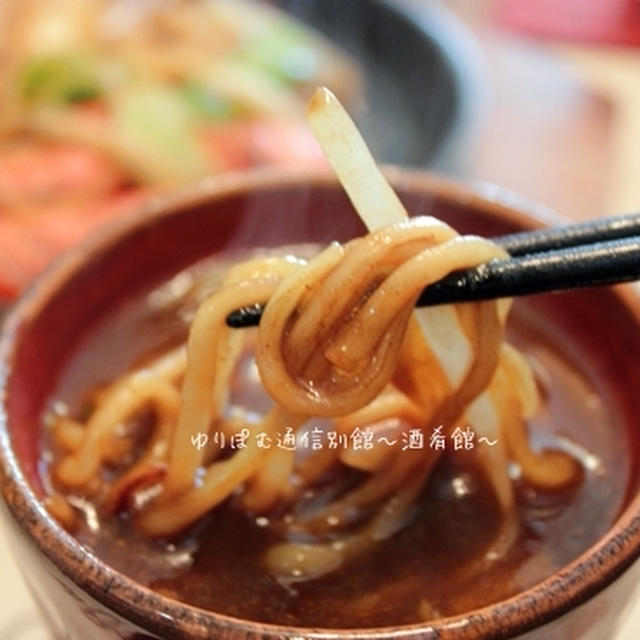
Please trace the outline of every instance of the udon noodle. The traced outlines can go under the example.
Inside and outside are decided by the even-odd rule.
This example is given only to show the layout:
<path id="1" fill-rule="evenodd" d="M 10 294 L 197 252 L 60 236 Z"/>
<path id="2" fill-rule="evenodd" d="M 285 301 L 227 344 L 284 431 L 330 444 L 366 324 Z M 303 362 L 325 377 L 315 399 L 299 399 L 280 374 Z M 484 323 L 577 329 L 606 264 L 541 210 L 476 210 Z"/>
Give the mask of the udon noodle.
<path id="1" fill-rule="evenodd" d="M 57 492 L 49 498 L 49 509 L 71 528 L 75 514 L 64 497 L 79 492 L 90 496 L 103 515 L 127 511 L 134 527 L 144 535 L 157 538 L 175 537 L 226 501 L 249 514 L 263 516 L 280 540 L 267 551 L 263 563 L 281 581 L 312 579 L 336 570 L 350 557 L 393 535 L 413 516 L 412 507 L 443 452 L 437 447 L 403 448 L 408 433 L 428 438 L 435 427 L 444 438 L 463 427 L 492 445 L 462 452 L 475 458 L 491 482 L 508 526 L 513 525 L 514 491 L 508 469 L 515 464 L 524 482 L 545 491 L 571 484 L 578 470 L 575 460 L 558 451 L 532 451 L 525 424 L 539 405 L 537 387 L 526 359 L 503 339 L 509 301 L 487 301 L 413 311 L 421 289 L 451 273 L 504 256 L 503 250 L 483 238 L 459 235 L 449 226 L 428 216 L 390 224 L 342 245 L 333 243 L 308 261 L 290 257 L 256 257 L 232 267 L 218 288 L 201 303 L 193 319 L 187 342 L 119 378 L 98 393 L 88 416 L 82 422 L 65 415 L 53 416 L 53 439 L 63 454 L 52 469 Z M 273 403 L 260 417 L 248 409 L 229 411 L 229 389 L 235 372 L 248 350 L 253 351 L 261 381 Z M 260 446 L 260 435 L 274 442 L 285 429 L 299 439 L 315 430 L 349 438 L 366 432 L 369 447 L 305 449 Z M 258 331 L 230 329 L 224 321 L 233 309 L 267 301 Z M 223 434 L 227 441 L 244 435 L 245 447 L 230 451 L 213 434 Z M 513 537 L 504 531 L 495 553 L 503 552 Z M 207 446 L 193 446 L 202 434 L 208 435 Z M 307 500 L 318 491 L 326 500 Z"/>

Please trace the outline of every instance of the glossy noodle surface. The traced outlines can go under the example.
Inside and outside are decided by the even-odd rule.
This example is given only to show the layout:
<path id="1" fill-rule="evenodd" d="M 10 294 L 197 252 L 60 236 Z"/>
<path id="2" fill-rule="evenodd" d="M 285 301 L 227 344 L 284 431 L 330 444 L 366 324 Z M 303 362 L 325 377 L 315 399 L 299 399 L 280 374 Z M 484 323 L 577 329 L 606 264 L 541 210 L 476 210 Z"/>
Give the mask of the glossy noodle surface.
<path id="1" fill-rule="evenodd" d="M 45 420 L 48 445 L 41 472 L 51 495 L 49 507 L 82 541 L 113 567 L 175 599 L 237 617 L 284 624 L 346 628 L 404 624 L 463 612 L 514 594 L 549 575 L 581 553 L 604 532 L 621 507 L 628 476 L 622 442 L 612 442 L 608 435 L 616 416 L 607 416 L 597 383 L 554 330 L 552 322 L 525 304 L 517 306 L 509 321 L 508 339 L 526 355 L 541 405 L 526 421 L 527 430 L 479 428 L 467 446 L 453 435 L 482 413 L 484 402 L 462 397 L 450 404 L 452 380 L 443 375 L 439 384 L 422 385 L 415 360 L 422 335 L 410 319 L 405 343 L 415 347 L 398 355 L 400 363 L 375 393 L 353 404 L 352 386 L 340 411 L 324 410 L 322 396 L 315 395 L 315 413 L 296 404 L 280 409 L 264 390 L 255 366 L 256 331 L 245 332 L 244 345 L 233 346 L 235 367 L 226 372 L 226 384 L 204 424 L 181 434 L 184 460 L 171 471 L 172 441 L 179 432 L 180 392 L 184 369 L 183 345 L 198 305 L 228 274 L 229 267 L 251 256 L 240 255 L 194 268 L 119 311 L 87 338 L 62 379 Z M 327 396 L 354 382 L 339 375 L 357 369 L 361 345 L 356 311 L 347 313 L 356 328 L 344 343 L 340 327 L 312 343 L 301 364 L 299 346 L 284 361 L 288 369 L 266 387 L 277 398 L 282 387 L 315 379 L 325 384 Z M 142 410 L 122 414 L 93 469 L 67 463 L 90 440 L 87 427 L 114 392 L 113 379 L 156 362 L 155 388 L 128 376 L 128 385 L 145 389 Z M 227 470 L 239 455 L 260 457 L 261 465 L 238 464 L 239 475 L 226 493 L 198 508 L 198 493 L 213 468 Z M 363 450 L 328 446 L 328 432 L 352 436 L 356 427 L 396 443 Z M 464 334 L 472 337 L 476 326 L 492 326 L 501 344 L 503 318 L 493 302 L 484 321 L 477 305 L 458 316 Z M 230 439 L 244 428 L 257 432 L 271 429 L 271 448 L 230 450 Z M 517 377 L 520 357 L 512 347 L 496 346 L 498 372 Z M 283 314 L 285 341 L 306 345 L 304 326 L 293 329 L 301 304 L 293 299 L 292 314 Z M 494 399 L 513 398 L 499 393 L 500 375 L 482 365 L 475 394 L 492 384 Z M 361 310 L 375 303 L 371 285 L 344 303 Z M 296 454 L 274 445 L 288 428 L 299 431 Z M 420 449 L 408 446 L 408 432 L 419 427 L 425 439 Z M 318 247 L 290 247 L 286 253 L 310 258 Z M 284 273 L 298 270 L 297 262 L 270 259 Z M 312 449 L 313 429 L 322 434 L 322 448 Z M 325 319 L 335 311 L 324 303 L 319 317 Z M 329 366 L 323 359 L 337 343 L 349 348 L 333 350 Z M 506 406 L 503 415 L 522 418 L 523 409 L 515 413 Z M 428 412 L 425 393 L 439 410 Z M 207 432 L 207 445 L 199 447 L 199 434 Z M 281 410 L 272 423 L 266 417 Z"/>

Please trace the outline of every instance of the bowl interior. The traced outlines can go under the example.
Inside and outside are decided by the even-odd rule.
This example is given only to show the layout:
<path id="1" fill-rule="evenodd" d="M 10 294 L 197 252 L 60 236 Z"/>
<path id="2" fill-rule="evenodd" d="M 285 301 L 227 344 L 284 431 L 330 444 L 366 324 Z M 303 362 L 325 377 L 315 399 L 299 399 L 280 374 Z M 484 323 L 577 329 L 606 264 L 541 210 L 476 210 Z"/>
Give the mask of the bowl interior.
<path id="1" fill-rule="evenodd" d="M 7 374 L 5 402 L 9 440 L 5 443 L 15 454 L 18 464 L 10 464 L 9 474 L 18 479 L 23 473 L 36 496 L 43 491 L 38 472 L 41 438 L 41 415 L 63 369 L 86 333 L 108 314 L 130 299 L 199 260 L 216 252 L 310 242 L 325 244 L 333 240 L 346 240 L 364 231 L 343 191 L 327 176 L 301 180 L 296 177 L 268 177 L 226 178 L 209 187 L 164 201 L 139 218 L 119 224 L 64 259 L 40 279 L 16 308 L 8 325 L 3 346 Z M 636 417 L 640 411 L 640 367 L 640 317 L 627 298 L 608 288 L 553 296 L 537 296 L 516 304 L 516 315 L 541 317 L 553 330 L 553 337 L 591 382 L 612 416 L 610 442 L 628 454 L 620 463 L 625 475 L 618 502 L 626 504 L 637 493 L 640 446 Z M 400 195 L 412 214 L 436 215 L 463 232 L 494 236 L 537 225 L 533 219 L 417 174 L 406 174 L 395 182 Z M 69 537 L 62 536 L 60 544 L 74 544 Z M 32 500 L 28 492 L 21 499 Z"/>

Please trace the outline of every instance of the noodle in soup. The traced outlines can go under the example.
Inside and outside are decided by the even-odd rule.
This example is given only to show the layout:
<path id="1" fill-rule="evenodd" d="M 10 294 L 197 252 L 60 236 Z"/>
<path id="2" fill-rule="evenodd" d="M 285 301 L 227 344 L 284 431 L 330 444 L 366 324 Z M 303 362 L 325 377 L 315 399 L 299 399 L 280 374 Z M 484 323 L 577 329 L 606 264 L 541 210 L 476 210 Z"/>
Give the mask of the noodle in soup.
<path id="1" fill-rule="evenodd" d="M 170 596 L 212 610 L 249 619 L 306 626 L 359 627 L 409 623 L 461 612 L 500 599 L 550 574 L 596 539 L 605 523 L 581 525 L 583 534 L 555 549 L 548 534 L 593 506 L 586 492 L 599 465 L 581 447 L 553 436 L 534 444 L 530 423 L 553 424 L 556 386 L 569 401 L 575 420 L 596 427 L 603 415 L 579 409 L 587 380 L 565 373 L 571 367 L 560 357 L 546 353 L 543 370 L 554 370 L 542 407 L 538 382 L 528 359 L 504 337 L 510 301 L 487 301 L 413 310 L 423 288 L 451 273 L 506 255 L 487 239 L 459 235 L 453 228 L 431 217 L 408 218 L 373 167 L 365 176 L 395 219 L 348 243 L 250 255 L 181 273 L 98 332 L 84 352 L 99 359 L 113 351 L 112 339 L 138 358 L 116 365 L 113 377 L 87 390 L 87 372 L 93 367 L 80 359 L 62 385 L 46 418 L 51 454 L 47 474 L 49 512 L 118 569 Z M 332 138 L 318 136 L 359 212 L 370 194 L 346 178 L 351 160 L 333 156 Z M 258 329 L 236 330 L 226 326 L 227 315 L 237 308 L 267 302 Z M 535 329 L 525 345 L 543 343 Z M 471 587 L 483 575 L 487 588 Z"/>

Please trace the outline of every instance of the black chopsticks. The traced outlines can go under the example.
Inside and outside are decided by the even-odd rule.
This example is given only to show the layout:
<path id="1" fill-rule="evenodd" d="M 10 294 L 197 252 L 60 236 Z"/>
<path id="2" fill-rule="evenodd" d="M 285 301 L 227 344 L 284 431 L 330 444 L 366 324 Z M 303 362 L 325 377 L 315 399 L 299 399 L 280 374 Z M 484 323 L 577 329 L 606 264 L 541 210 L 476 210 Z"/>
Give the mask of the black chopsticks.
<path id="1" fill-rule="evenodd" d="M 484 300 L 627 282 L 640 279 L 640 213 L 636 213 L 595 220 L 567 226 L 519 233 L 493 238 L 494 242 L 504 248 L 511 255 L 507 259 L 493 260 L 474 269 L 454 273 L 426 288 L 418 299 L 417 306 Z M 236 328 L 256 326 L 259 322 L 264 305 L 254 305 L 233 311 L 227 318 L 227 325 Z"/>
<path id="2" fill-rule="evenodd" d="M 640 237 L 640 213 L 634 213 L 603 218 L 559 227 L 551 227 L 492 238 L 513 257 L 535 253 L 603 242 L 624 238 Z"/>

